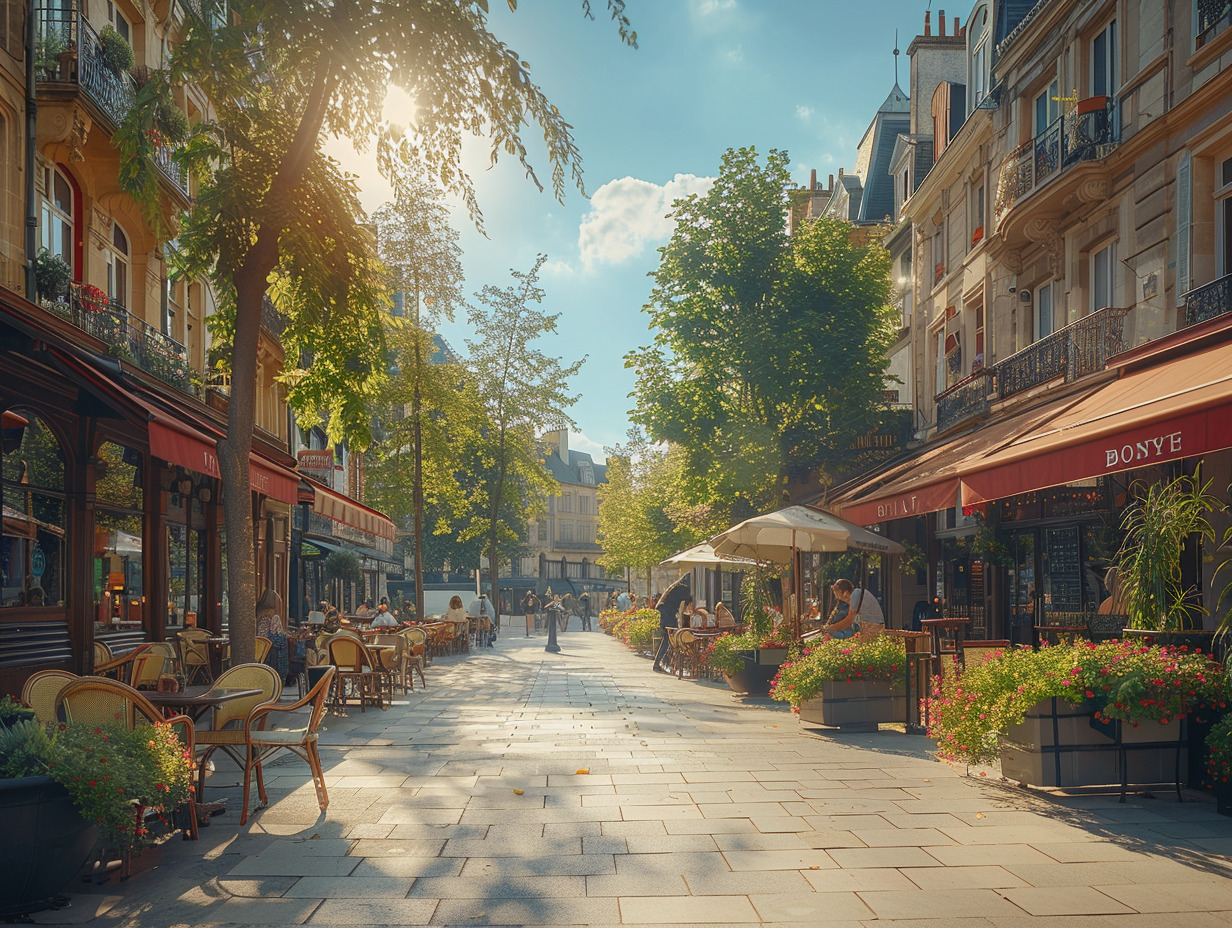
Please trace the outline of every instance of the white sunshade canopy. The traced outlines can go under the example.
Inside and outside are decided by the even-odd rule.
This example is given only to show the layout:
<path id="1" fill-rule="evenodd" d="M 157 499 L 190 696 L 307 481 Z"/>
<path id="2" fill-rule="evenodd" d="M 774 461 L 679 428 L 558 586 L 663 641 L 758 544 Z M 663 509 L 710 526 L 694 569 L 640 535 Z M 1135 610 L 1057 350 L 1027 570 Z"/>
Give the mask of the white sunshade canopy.
<path id="1" fill-rule="evenodd" d="M 756 562 L 749 558 L 724 556 L 716 554 L 712 546 L 706 541 L 676 554 L 659 563 L 661 567 L 679 567 L 683 568 L 700 567 L 719 567 L 726 564 L 731 564 L 739 566 L 753 566 Z"/>
<path id="2" fill-rule="evenodd" d="M 791 563 L 793 552 L 841 552 L 853 549 L 877 554 L 903 554 L 906 550 L 898 543 L 842 519 L 828 512 L 803 506 L 792 506 L 775 512 L 753 517 L 715 536 L 710 542 L 717 556 L 741 557 L 784 564 Z"/>

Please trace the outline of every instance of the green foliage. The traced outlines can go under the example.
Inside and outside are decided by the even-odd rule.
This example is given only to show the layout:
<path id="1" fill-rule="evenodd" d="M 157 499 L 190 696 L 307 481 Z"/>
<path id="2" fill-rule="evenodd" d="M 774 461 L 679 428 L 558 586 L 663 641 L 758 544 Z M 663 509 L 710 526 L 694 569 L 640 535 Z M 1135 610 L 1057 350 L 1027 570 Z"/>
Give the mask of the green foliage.
<path id="1" fill-rule="evenodd" d="M 84 819 L 98 824 L 105 846 L 123 850 L 149 844 L 152 836 L 146 830 L 140 809 L 168 810 L 188 800 L 193 782 L 192 759 L 171 726 L 140 724 L 130 730 L 117 723 L 96 727 L 86 725 L 46 726 L 29 720 L 0 727 L 0 778 L 49 775 L 67 790 Z"/>
<path id="2" fill-rule="evenodd" d="M 135 56 L 131 45 L 110 25 L 106 25 L 99 34 L 99 40 L 102 61 L 108 69 L 118 76 L 131 71 L 135 63 Z"/>
<path id="3" fill-rule="evenodd" d="M 362 583 L 362 572 L 359 558 L 354 552 L 346 551 L 331 551 L 322 564 L 325 577 L 331 581 L 337 581 L 345 583 Z"/>
<path id="4" fill-rule="evenodd" d="M 660 628 L 660 616 L 656 609 L 640 609 L 628 614 L 612 610 L 600 613 L 599 622 L 601 630 L 623 641 L 628 647 L 638 652 L 647 652 L 651 649 L 653 638 Z"/>
<path id="5" fill-rule="evenodd" d="M 33 712 L 11 696 L 6 694 L 0 696 L 0 725 L 26 719 L 33 718 Z M 4 755 L 4 750 L 0 746 L 0 755 Z"/>
<path id="6" fill-rule="evenodd" d="M 944 675 L 929 701 L 930 736 L 938 742 L 938 754 L 945 759 L 985 764 L 997 758 L 1000 739 L 1012 726 L 1023 721 L 1028 710 L 1042 700 L 1059 697 L 1074 705 L 1088 702 L 1100 718 L 1119 719 L 1135 726 L 1148 721 L 1163 722 L 1182 716 L 1193 707 L 1219 700 L 1223 685 L 1219 671 L 1206 655 L 1160 647 L 1142 647 L 1128 641 L 1113 641 L 1097 644 L 1086 642 L 1042 648 L 1036 651 L 1026 648 L 1010 650 Z"/>
<path id="7" fill-rule="evenodd" d="M 1209 751 L 1207 763 L 1208 772 L 1215 784 L 1228 784 L 1232 775 L 1232 714 L 1228 714 L 1215 723 L 1205 739 Z"/>
<path id="8" fill-rule="evenodd" d="M 1195 627 L 1195 620 L 1204 610 L 1193 602 L 1182 581 L 1181 556 L 1187 540 L 1193 535 L 1204 541 L 1214 541 L 1215 534 L 1208 515 L 1224 506 L 1209 493 L 1210 482 L 1201 483 L 1199 474 L 1148 485 L 1134 484 L 1135 498 L 1122 517 L 1122 526 L 1126 533 L 1123 544 L 1117 556 L 1117 565 L 1131 628 L 1158 631 L 1175 631 Z"/>
<path id="9" fill-rule="evenodd" d="M 750 627 L 738 632 L 731 632 L 721 635 L 714 639 L 708 649 L 707 660 L 710 665 L 724 673 L 733 674 L 744 668 L 743 652 L 765 648 L 789 648 L 789 643 L 772 628 L 768 631 L 759 631 Z"/>
<path id="10" fill-rule="evenodd" d="M 72 271 L 68 263 L 60 256 L 50 252 L 45 248 L 40 248 L 36 254 L 35 272 L 38 295 L 43 299 L 56 300 L 64 296 L 68 292 Z"/>
<path id="11" fill-rule="evenodd" d="M 52 29 L 40 32 L 35 49 L 35 66 L 51 79 L 57 79 L 60 66 L 59 59 L 66 50 L 66 43 L 59 31 Z"/>
<path id="12" fill-rule="evenodd" d="M 879 245 L 853 246 L 848 224 L 825 218 L 806 223 L 787 236 L 785 219 L 790 181 L 787 154 L 773 149 L 762 163 L 754 148 L 728 149 L 711 191 L 675 202 L 671 216 L 676 231 L 662 252 L 648 311 L 655 334 L 653 344 L 628 355 L 625 362 L 637 372 L 635 419 L 647 427 L 652 439 L 669 441 L 684 448 L 686 485 L 692 501 L 725 507 L 728 523 L 783 503 L 788 480 L 832 469 L 851 455 L 857 439 L 880 421 L 884 383 L 884 359 L 892 333 L 888 255 Z"/>
<path id="13" fill-rule="evenodd" d="M 759 566 L 746 569 L 741 585 L 741 612 L 744 622 L 756 635 L 767 635 L 772 633 L 774 628 L 774 620 L 777 614 L 772 585 L 780 583 L 777 570 Z"/>
<path id="14" fill-rule="evenodd" d="M 771 689 L 771 697 L 789 703 L 795 708 L 820 694 L 826 682 L 861 680 L 867 682 L 885 681 L 906 686 L 906 655 L 903 640 L 887 635 L 876 635 L 869 639 L 829 639 L 819 645 L 804 649 L 798 659 L 783 663 Z"/>

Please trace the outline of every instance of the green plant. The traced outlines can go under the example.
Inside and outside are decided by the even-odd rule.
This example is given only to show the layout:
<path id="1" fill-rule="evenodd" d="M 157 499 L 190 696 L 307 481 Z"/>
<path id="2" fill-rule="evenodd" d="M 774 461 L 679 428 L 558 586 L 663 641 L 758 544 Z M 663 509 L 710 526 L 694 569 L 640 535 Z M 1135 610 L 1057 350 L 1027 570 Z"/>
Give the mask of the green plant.
<path id="1" fill-rule="evenodd" d="M 59 58 L 66 50 L 66 44 L 62 35 L 55 31 L 46 31 L 41 34 L 36 42 L 35 53 L 35 64 L 36 68 L 46 73 L 58 76 L 60 65 Z"/>
<path id="2" fill-rule="evenodd" d="M 175 143 L 181 142 L 187 135 L 189 131 L 189 123 L 187 115 L 172 103 L 168 101 L 158 107 L 156 120 L 159 129 L 164 137 L 168 142 Z"/>
<path id="3" fill-rule="evenodd" d="M 52 755 L 53 743 L 45 726 L 32 720 L 19 720 L 0 725 L 0 778 L 18 778 L 47 775 Z"/>
<path id="4" fill-rule="evenodd" d="M 131 71 L 135 63 L 135 56 L 131 46 L 112 26 L 108 25 L 103 28 L 99 34 L 100 53 L 104 65 L 116 75 Z"/>
<path id="5" fill-rule="evenodd" d="M 10 696 L 4 694 L 0 699 L 0 725 L 8 724 L 22 720 L 33 718 L 33 710 L 26 707 L 21 703 Z"/>
<path id="6" fill-rule="evenodd" d="M 769 569 L 759 566 L 749 568 L 742 579 L 741 588 L 742 615 L 747 626 L 759 636 L 772 633 L 774 624 L 773 613 L 775 602 L 770 584 L 777 582 L 777 574 Z"/>
<path id="7" fill-rule="evenodd" d="M 68 291 L 72 273 L 70 265 L 61 257 L 50 252 L 45 248 L 40 248 L 37 254 L 35 271 L 37 290 L 40 297 L 51 300 L 57 300 Z"/>
<path id="8" fill-rule="evenodd" d="M 323 564 L 323 569 L 326 579 L 333 581 L 362 583 L 362 575 L 359 557 L 354 552 L 344 551 L 333 551 L 326 558 Z"/>
<path id="9" fill-rule="evenodd" d="M 1215 784 L 1228 784 L 1232 775 L 1232 713 L 1215 723 L 1206 738 L 1206 744 L 1209 750 L 1207 765 L 1208 772 Z"/>
<path id="10" fill-rule="evenodd" d="M 1191 601 L 1182 579 L 1181 556 L 1184 545 L 1192 535 L 1206 541 L 1214 540 L 1215 532 L 1207 516 L 1223 506 L 1209 491 L 1210 481 L 1203 485 L 1197 472 L 1192 476 L 1183 475 L 1171 481 L 1135 486 L 1135 499 L 1123 515 L 1122 526 L 1126 533 L 1117 561 L 1131 628 L 1154 631 L 1177 631 L 1193 627 L 1195 617 L 1204 611 Z"/>
<path id="11" fill-rule="evenodd" d="M 997 536 L 995 528 L 987 523 L 983 515 L 977 512 L 975 516 L 977 524 L 976 533 L 972 541 L 972 556 L 981 559 L 990 564 L 1004 567 L 1011 566 L 1013 561 L 1012 554 L 1007 544 Z"/>
<path id="12" fill-rule="evenodd" d="M 804 702 L 819 695 L 827 682 L 863 680 L 867 682 L 884 681 L 906 685 L 906 655 L 903 640 L 887 635 L 877 635 L 869 639 L 830 639 L 817 646 L 803 650 L 800 657 L 783 663 L 772 685 L 770 697 L 789 703 L 796 709 Z"/>
<path id="13" fill-rule="evenodd" d="M 733 674 L 743 669 L 744 663 L 742 652 L 767 648 L 789 648 L 788 642 L 778 636 L 778 632 L 771 627 L 770 631 L 761 632 L 751 627 L 741 632 L 724 634 L 715 638 L 706 651 L 706 659 L 710 665 L 724 673 Z"/>

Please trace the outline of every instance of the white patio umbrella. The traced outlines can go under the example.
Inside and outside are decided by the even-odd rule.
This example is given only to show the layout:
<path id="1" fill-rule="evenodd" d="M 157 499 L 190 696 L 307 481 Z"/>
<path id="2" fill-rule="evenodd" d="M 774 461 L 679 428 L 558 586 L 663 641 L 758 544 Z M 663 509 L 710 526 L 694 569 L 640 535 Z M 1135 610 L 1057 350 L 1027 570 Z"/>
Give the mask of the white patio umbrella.
<path id="1" fill-rule="evenodd" d="M 821 510 L 798 505 L 748 519 L 715 536 L 710 542 L 717 556 L 742 557 L 791 565 L 795 552 L 838 552 L 853 550 L 884 554 L 903 554 L 906 550 L 896 542 Z"/>
<path id="2" fill-rule="evenodd" d="M 741 557 L 722 556 L 717 554 L 709 543 L 704 542 L 676 554 L 660 562 L 660 567 L 720 567 L 725 564 L 734 564 L 748 566 L 756 565 L 756 561 L 749 558 Z"/>

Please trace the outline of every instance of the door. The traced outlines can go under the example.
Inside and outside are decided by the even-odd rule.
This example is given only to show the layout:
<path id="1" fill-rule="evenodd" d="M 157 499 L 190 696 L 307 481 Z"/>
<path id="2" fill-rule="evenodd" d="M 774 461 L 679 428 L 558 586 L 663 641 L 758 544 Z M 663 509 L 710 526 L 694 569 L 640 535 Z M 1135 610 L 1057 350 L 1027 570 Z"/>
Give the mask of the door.
<path id="1" fill-rule="evenodd" d="M 1016 644 L 1035 644 L 1035 627 L 1038 623 L 1039 598 L 1037 584 L 1038 575 L 1036 533 L 1033 529 L 1014 534 L 1011 541 L 1013 558 L 1009 579 L 1010 617 L 1009 637 Z"/>

